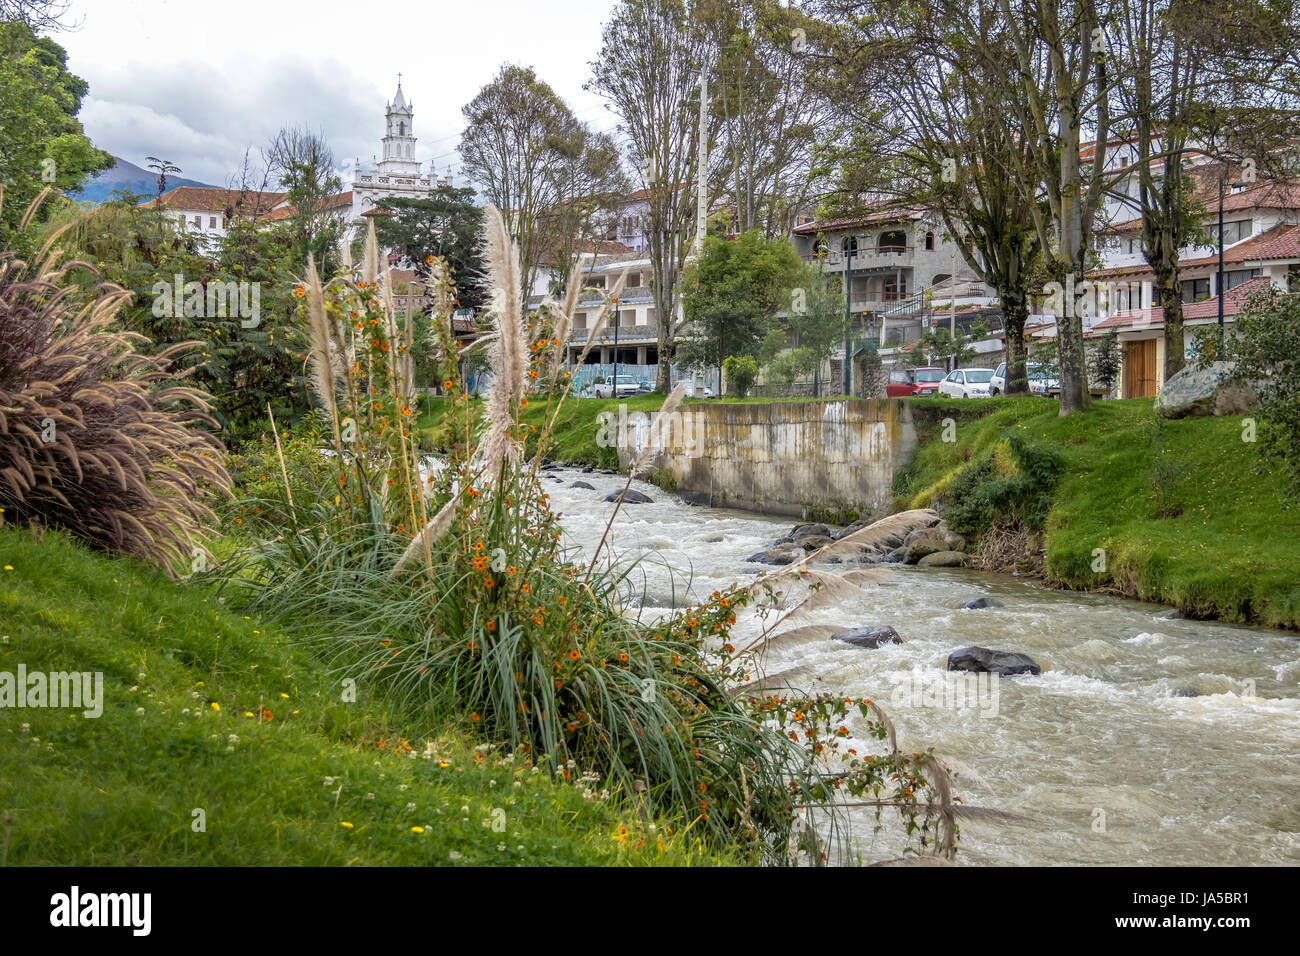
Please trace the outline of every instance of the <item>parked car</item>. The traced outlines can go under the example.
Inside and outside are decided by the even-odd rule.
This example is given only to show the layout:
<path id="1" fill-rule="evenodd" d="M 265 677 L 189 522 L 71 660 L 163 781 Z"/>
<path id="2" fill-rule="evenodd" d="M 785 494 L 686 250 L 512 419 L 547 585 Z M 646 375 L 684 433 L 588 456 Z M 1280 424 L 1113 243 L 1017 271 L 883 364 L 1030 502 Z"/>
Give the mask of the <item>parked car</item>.
<path id="1" fill-rule="evenodd" d="M 891 397 L 931 396 L 937 393 L 939 384 L 945 376 L 945 370 L 937 367 L 918 367 L 909 369 L 890 371 L 890 379 L 886 386 L 886 396 Z"/>
<path id="2" fill-rule="evenodd" d="M 1029 382 L 1029 387 L 1031 394 L 1040 395 L 1059 394 L 1060 386 L 1059 379 L 1043 366 L 1028 362 L 1026 369 Z M 990 382 L 990 394 L 994 396 L 1004 394 L 1006 390 L 1006 362 L 997 367 Z"/>
<path id="3" fill-rule="evenodd" d="M 641 380 L 638 384 L 638 393 L 643 394 L 652 392 L 654 388 L 654 384 L 648 380 Z"/>
<path id="4" fill-rule="evenodd" d="M 1026 370 L 1029 382 L 1029 389 L 1032 395 L 1059 395 L 1060 389 L 1060 383 L 1058 375 L 1054 372 L 1050 372 L 1045 366 L 1027 363 Z"/>
<path id="5" fill-rule="evenodd" d="M 632 376 L 618 374 L 616 383 L 608 380 L 594 384 L 594 393 L 596 398 L 626 397 L 638 394 L 638 381 Z"/>
<path id="6" fill-rule="evenodd" d="M 969 368 L 953 370 L 939 385 L 939 393 L 953 397 L 970 398 L 981 398 L 990 397 L 990 384 L 995 370 L 987 369 Z"/>

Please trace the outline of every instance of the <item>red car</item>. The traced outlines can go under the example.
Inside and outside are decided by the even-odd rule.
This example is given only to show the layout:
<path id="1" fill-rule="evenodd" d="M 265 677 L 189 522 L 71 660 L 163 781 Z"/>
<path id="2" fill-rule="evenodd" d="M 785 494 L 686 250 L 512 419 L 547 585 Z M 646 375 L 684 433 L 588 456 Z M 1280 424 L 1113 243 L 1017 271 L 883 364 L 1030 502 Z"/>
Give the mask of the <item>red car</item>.
<path id="1" fill-rule="evenodd" d="M 885 388 L 888 397 L 929 397 L 937 394 L 939 385 L 947 374 L 946 370 L 936 367 L 917 367 L 912 369 L 893 371 L 890 375 L 890 381 Z"/>

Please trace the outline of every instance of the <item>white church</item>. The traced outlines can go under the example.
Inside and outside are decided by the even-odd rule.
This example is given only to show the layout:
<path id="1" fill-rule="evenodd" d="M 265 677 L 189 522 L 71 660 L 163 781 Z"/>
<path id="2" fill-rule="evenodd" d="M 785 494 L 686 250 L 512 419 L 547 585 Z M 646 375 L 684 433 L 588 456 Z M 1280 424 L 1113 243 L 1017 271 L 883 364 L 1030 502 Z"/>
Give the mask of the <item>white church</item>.
<path id="1" fill-rule="evenodd" d="M 350 221 L 358 221 L 375 208 L 380 199 L 391 197 L 424 198 L 445 181 L 438 178 L 430 160 L 428 174 L 423 174 L 420 162 L 413 157 L 416 141 L 413 122 L 414 106 L 406 101 L 402 91 L 399 73 L 397 90 L 393 100 L 386 105 L 386 125 L 382 145 L 383 159 L 375 162 L 369 172 L 364 171 L 359 157 L 354 164 L 355 178 L 352 184 Z"/>
<path id="2" fill-rule="evenodd" d="M 397 90 L 393 100 L 386 104 L 386 124 L 382 144 L 382 159 L 376 159 L 366 171 L 357 157 L 352 167 L 353 180 L 350 190 L 325 198 L 321 211 L 340 218 L 358 232 L 362 231 L 365 220 L 376 215 L 379 200 L 390 197 L 426 198 L 439 186 L 449 184 L 451 177 L 439 178 L 430 160 L 428 174 L 422 173 L 421 164 L 414 156 L 416 138 L 413 131 L 414 106 L 404 98 L 399 73 Z M 164 209 L 186 232 L 200 233 L 208 248 L 214 248 L 218 239 L 226 234 L 229 220 L 236 217 L 272 222 L 295 214 L 283 192 L 244 191 L 212 187 L 180 186 L 169 190 L 160 197 L 142 201 L 141 205 L 154 205 Z"/>

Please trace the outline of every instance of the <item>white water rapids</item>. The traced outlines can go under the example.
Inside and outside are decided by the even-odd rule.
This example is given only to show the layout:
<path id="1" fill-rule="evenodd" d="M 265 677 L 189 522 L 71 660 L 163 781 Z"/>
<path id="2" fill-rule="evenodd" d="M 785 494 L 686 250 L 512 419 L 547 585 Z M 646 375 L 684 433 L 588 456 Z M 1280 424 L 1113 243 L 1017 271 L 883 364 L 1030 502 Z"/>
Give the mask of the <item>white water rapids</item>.
<path id="1" fill-rule="evenodd" d="M 1009 575 L 884 565 L 879 581 L 864 583 L 858 594 L 802 615 L 798 624 L 891 625 L 905 642 L 868 651 L 827 639 L 771 649 L 763 660 L 767 674 L 800 668 L 795 682 L 802 690 L 871 697 L 893 718 L 904 750 L 931 748 L 959 769 L 956 790 L 967 803 L 1022 814 L 1018 823 L 963 822 L 958 862 L 981 864 L 1239 865 L 1300 863 L 1300 638 L 1288 632 L 1164 618 L 1168 608 L 1104 596 L 1058 592 Z M 768 568 L 743 560 L 788 532 L 794 521 L 687 505 L 650 484 L 632 483 L 654 503 L 622 506 L 609 536 L 616 562 L 641 558 L 632 578 L 644 590 L 643 613 L 654 617 L 671 607 L 706 601 L 713 590 L 751 581 Z M 967 644 L 1028 653 L 1044 673 L 997 680 L 997 697 L 970 707 L 908 691 L 940 685 L 948 653 Z M 625 477 L 564 470 L 543 479 L 570 543 L 591 556 L 614 506 L 602 497 L 624 486 Z M 894 855 L 884 835 L 873 840 L 870 816 L 853 821 L 865 858 Z M 1004 602 L 1003 608 L 963 612 L 957 605 L 985 594 Z M 734 633 L 739 648 L 760 629 L 752 615 L 741 615 Z M 1175 696 L 1175 690 L 1191 687 L 1201 696 Z M 596 490 L 571 488 L 576 479 L 589 482 Z M 822 565 L 834 573 L 858 565 Z"/>

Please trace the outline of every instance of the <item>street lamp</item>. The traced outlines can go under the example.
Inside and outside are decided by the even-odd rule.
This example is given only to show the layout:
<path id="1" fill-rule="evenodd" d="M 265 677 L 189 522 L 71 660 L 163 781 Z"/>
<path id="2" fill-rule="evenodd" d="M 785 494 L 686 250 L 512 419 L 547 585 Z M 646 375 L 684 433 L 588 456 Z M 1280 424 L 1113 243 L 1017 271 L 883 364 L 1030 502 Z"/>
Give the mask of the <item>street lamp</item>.
<path id="1" fill-rule="evenodd" d="M 1224 240 L 1223 236 L 1224 228 L 1224 222 L 1223 218 L 1225 175 L 1220 175 L 1219 182 L 1218 237 L 1218 269 L 1217 274 L 1218 324 L 1221 336 L 1224 326 L 1224 264 L 1223 260 Z M 1248 183 L 1239 181 L 1232 183 L 1233 189 L 1245 187 Z"/>

